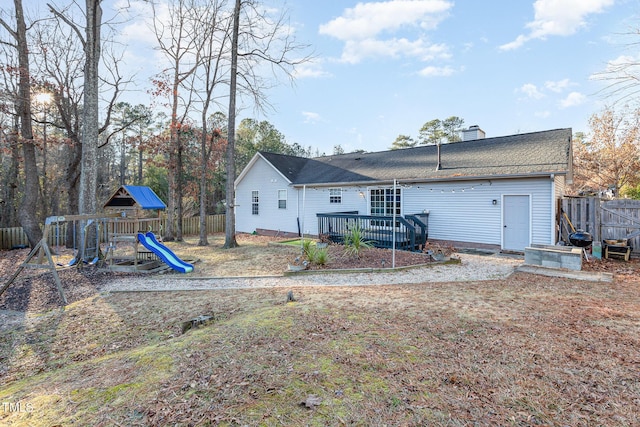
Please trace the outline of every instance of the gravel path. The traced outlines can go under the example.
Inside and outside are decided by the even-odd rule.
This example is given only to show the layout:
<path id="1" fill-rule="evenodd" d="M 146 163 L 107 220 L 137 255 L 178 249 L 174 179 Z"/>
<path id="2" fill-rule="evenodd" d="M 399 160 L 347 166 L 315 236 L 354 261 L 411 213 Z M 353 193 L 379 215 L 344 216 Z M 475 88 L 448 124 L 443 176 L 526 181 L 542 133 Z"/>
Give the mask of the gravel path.
<path id="1" fill-rule="evenodd" d="M 444 282 L 493 280 L 507 277 L 523 262 L 523 258 L 515 258 L 496 255 L 492 256 L 485 256 L 465 254 L 456 254 L 461 260 L 461 264 L 444 264 L 386 272 L 340 273 L 307 273 L 289 276 L 214 278 L 198 278 L 173 274 L 160 276 L 132 277 L 117 279 L 102 287 L 102 292 L 170 291 L 232 289 L 307 286 L 357 286 L 391 284 L 406 284 L 426 282 Z"/>

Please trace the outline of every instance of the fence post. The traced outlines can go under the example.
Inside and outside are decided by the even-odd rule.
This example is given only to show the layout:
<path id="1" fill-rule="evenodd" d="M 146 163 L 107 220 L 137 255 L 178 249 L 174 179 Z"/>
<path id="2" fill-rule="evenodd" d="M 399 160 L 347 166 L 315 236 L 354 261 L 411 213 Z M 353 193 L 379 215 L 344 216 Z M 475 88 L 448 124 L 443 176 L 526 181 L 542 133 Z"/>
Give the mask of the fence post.
<path id="1" fill-rule="evenodd" d="M 594 241 L 598 242 L 602 242 L 602 223 L 601 198 L 597 197 L 592 198 L 592 202 L 594 206 L 594 222 L 595 222 L 593 231 L 594 235 Z"/>

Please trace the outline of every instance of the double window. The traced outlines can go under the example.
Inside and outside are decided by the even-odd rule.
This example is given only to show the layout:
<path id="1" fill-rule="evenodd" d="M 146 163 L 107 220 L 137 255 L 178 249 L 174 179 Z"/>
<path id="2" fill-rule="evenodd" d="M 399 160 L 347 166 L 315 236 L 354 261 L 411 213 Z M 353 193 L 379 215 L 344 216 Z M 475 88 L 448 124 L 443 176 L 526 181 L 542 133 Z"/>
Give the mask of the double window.
<path id="1" fill-rule="evenodd" d="M 395 211 L 396 216 L 401 216 L 401 189 L 396 187 L 395 196 L 393 188 L 383 188 L 381 189 L 370 189 L 370 214 L 373 216 L 393 216 Z M 386 226 L 391 226 L 390 221 L 383 222 L 379 220 L 377 225 Z"/>

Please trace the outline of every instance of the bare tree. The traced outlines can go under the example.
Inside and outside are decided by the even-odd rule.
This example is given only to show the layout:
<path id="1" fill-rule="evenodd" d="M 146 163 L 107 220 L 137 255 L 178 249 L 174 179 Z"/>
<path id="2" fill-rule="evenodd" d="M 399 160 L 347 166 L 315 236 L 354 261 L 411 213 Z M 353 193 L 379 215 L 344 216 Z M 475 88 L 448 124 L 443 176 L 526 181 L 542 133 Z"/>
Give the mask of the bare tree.
<path id="1" fill-rule="evenodd" d="M 226 167 L 227 180 L 226 185 L 226 205 L 225 228 L 225 239 L 224 248 L 233 248 L 238 246 L 235 230 L 235 178 L 236 174 L 235 169 L 235 132 L 236 110 L 236 98 L 238 66 L 238 45 L 240 14 L 242 5 L 242 0 L 236 0 L 233 14 L 233 18 L 231 54 L 231 68 L 228 119 L 227 144 Z"/>
<path id="2" fill-rule="evenodd" d="M 82 115 L 82 129 L 80 138 L 82 147 L 79 194 L 79 214 L 94 214 L 97 210 L 98 143 L 99 129 L 99 87 L 100 83 L 99 68 L 101 56 L 102 0 L 85 0 L 85 16 L 86 20 L 83 33 L 80 26 L 73 22 L 70 18 L 50 4 L 48 4 L 50 11 L 69 26 L 76 34 L 82 45 L 85 57 L 84 66 L 83 100 Z M 79 235 L 80 241 L 85 240 L 85 227 L 81 222 Z M 92 257 L 97 254 L 80 253 L 81 258 Z M 80 249 L 84 249 L 82 244 Z"/>
<path id="3" fill-rule="evenodd" d="M 16 194 L 19 187 L 20 151 L 19 140 L 19 122 L 14 110 L 18 92 L 17 65 L 16 50 L 13 45 L 0 41 L 0 53 L 4 58 L 4 64 L 0 66 L 0 152 L 2 156 L 0 171 L 1 192 L 0 197 L 0 227 L 14 227 L 18 225 Z"/>
<path id="4" fill-rule="evenodd" d="M 181 204 L 179 200 L 181 184 L 180 179 L 181 149 L 180 128 L 190 113 L 192 91 L 187 92 L 187 98 L 182 97 L 181 86 L 197 69 L 200 54 L 197 48 L 197 35 L 194 31 L 194 23 L 199 21 L 197 15 L 200 11 L 192 7 L 191 0 L 176 0 L 176 4 L 171 4 L 169 8 L 169 22 L 165 25 L 154 6 L 153 10 L 154 16 L 153 20 L 154 30 L 161 52 L 169 59 L 170 65 L 163 73 L 162 83 L 170 97 L 171 120 L 170 127 L 170 143 L 168 149 L 168 172 L 169 194 L 167 202 L 167 225 L 164 231 L 164 239 L 168 241 L 176 239 L 181 240 L 180 214 Z M 176 220 L 176 210 L 178 214 L 178 232 L 173 231 Z M 178 114 L 180 107 L 182 112 Z"/>
<path id="5" fill-rule="evenodd" d="M 85 9 L 82 11 L 86 20 L 81 24 L 75 23 L 68 9 L 61 11 L 52 5 L 48 3 L 49 10 L 60 21 L 68 25 L 82 47 L 83 58 L 82 71 L 82 89 L 76 92 L 81 94 L 81 108 L 78 112 L 80 128 L 79 136 L 81 155 L 78 159 L 80 163 L 78 195 L 78 214 L 95 214 L 98 208 L 98 178 L 99 164 L 98 159 L 100 146 L 99 141 L 99 135 L 105 132 L 109 125 L 112 111 L 123 88 L 126 84 L 120 76 L 118 66 L 119 59 L 111 50 L 107 51 L 111 62 L 107 68 L 111 74 L 112 79 L 108 81 L 99 74 L 99 66 L 103 58 L 102 39 L 102 28 L 103 30 L 101 0 L 85 0 Z M 109 85 L 110 98 L 106 104 L 104 123 L 100 124 L 99 115 L 101 88 L 102 82 Z M 81 242 L 84 238 L 84 227 L 81 226 L 78 235 Z M 81 254 L 84 258 L 96 256 L 94 254 Z M 107 136 L 105 144 L 110 140 Z M 60 101 L 66 101 L 62 96 Z M 75 178 L 69 176 L 70 181 Z M 58 109 L 62 110 L 59 104 Z"/>
<path id="6" fill-rule="evenodd" d="M 29 57 L 29 48 L 27 40 L 27 28 L 21 0 L 14 0 L 16 24 L 14 28 L 0 18 L 0 23 L 14 40 L 3 42 L 11 45 L 17 50 L 19 75 L 18 95 L 15 104 L 17 116 L 20 122 L 20 130 L 23 152 L 23 162 L 25 186 L 23 195 L 18 214 L 19 221 L 29 241 L 30 246 L 34 247 L 42 238 L 42 231 L 39 225 L 37 215 L 39 180 L 36 159 L 36 149 L 33 140 L 33 134 L 31 118 L 31 81 Z"/>
<path id="7" fill-rule="evenodd" d="M 199 80 L 202 89 L 195 92 L 199 96 L 201 107 L 201 120 L 202 126 L 200 150 L 200 181 L 199 186 L 200 220 L 199 245 L 203 246 L 208 245 L 206 225 L 207 191 L 207 180 L 209 163 L 214 144 L 219 144 L 223 140 L 220 127 L 215 123 L 211 123 L 211 129 L 209 129 L 209 112 L 212 105 L 216 105 L 215 91 L 226 82 L 227 74 L 223 68 L 227 63 L 229 47 L 227 41 L 230 31 L 230 25 L 233 21 L 224 16 L 224 1 L 210 0 L 201 7 L 203 15 L 199 23 L 197 32 L 201 37 L 198 43 L 201 51 L 200 55 L 201 60 L 193 80 Z M 193 84 L 194 89 L 199 85 Z"/>
<path id="8" fill-rule="evenodd" d="M 637 55 L 638 47 L 640 44 L 640 29 L 635 28 L 622 35 L 625 40 L 630 40 L 625 42 L 625 50 L 629 50 L 629 53 L 620 55 L 615 59 L 609 62 L 604 70 L 593 75 L 593 79 L 604 81 L 606 85 L 602 92 L 607 97 L 617 103 L 637 102 L 637 96 L 640 92 L 640 62 Z"/>
<path id="9" fill-rule="evenodd" d="M 231 58 L 230 95 L 229 104 L 228 125 L 226 204 L 226 231 L 224 248 L 229 248 L 237 246 L 235 226 L 235 187 L 236 172 L 234 163 L 235 149 L 236 95 L 238 93 L 251 99 L 255 109 L 264 110 L 272 108 L 267 99 L 267 90 L 278 84 L 280 75 L 284 75 L 292 82 L 295 67 L 311 60 L 311 55 L 300 55 L 308 46 L 298 43 L 288 27 L 288 16 L 286 10 L 276 15 L 265 9 L 259 0 L 236 0 L 233 15 L 233 22 Z M 270 73 L 274 80 L 269 79 Z"/>
<path id="10" fill-rule="evenodd" d="M 81 115 L 83 98 L 83 71 L 84 55 L 83 48 L 76 37 L 74 31 L 66 25 L 60 25 L 61 21 L 54 19 L 40 22 L 34 28 L 34 45 L 33 58 L 35 78 L 39 85 L 47 88 L 53 95 L 53 104 L 46 125 L 58 130 L 66 137 L 66 143 L 59 145 L 64 163 L 61 167 L 64 171 L 64 190 L 67 196 L 64 213 L 76 215 L 79 211 L 79 196 L 80 168 L 82 152 L 82 146 L 80 138 Z M 67 244 L 73 247 L 72 234 L 70 231 Z"/>

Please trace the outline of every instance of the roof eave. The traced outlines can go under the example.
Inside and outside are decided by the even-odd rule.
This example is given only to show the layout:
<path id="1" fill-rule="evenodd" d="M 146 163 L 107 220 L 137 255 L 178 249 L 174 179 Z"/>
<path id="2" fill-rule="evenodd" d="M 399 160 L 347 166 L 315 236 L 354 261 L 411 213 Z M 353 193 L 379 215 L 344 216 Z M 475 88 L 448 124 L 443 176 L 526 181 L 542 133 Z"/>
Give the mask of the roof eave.
<path id="1" fill-rule="evenodd" d="M 278 173 L 284 179 L 285 179 L 289 186 L 291 184 L 291 180 L 285 175 L 277 168 L 267 159 L 259 152 L 256 152 L 253 157 L 237 178 L 234 182 L 234 186 L 235 188 L 257 161 L 259 157 L 262 159 Z"/>
<path id="2" fill-rule="evenodd" d="M 439 178 L 416 178 L 396 179 L 395 182 L 399 184 L 437 182 L 460 181 L 492 180 L 507 179 L 520 179 L 546 177 L 552 177 L 556 175 L 567 175 L 567 171 L 545 171 L 539 172 L 520 174 L 508 174 L 468 176 L 445 177 Z M 394 180 L 371 180 L 367 181 L 340 182 L 326 183 L 297 183 L 290 185 L 294 188 L 313 187 L 338 187 L 361 186 L 384 185 L 393 185 Z"/>

